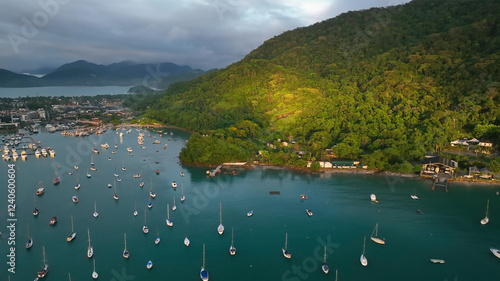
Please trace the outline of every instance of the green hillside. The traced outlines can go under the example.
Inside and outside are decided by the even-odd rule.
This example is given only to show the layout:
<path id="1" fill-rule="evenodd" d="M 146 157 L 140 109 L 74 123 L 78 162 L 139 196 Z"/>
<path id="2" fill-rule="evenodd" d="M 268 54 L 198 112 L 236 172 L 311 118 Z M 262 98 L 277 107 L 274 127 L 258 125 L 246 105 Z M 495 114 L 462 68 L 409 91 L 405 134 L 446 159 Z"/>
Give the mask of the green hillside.
<path id="1" fill-rule="evenodd" d="M 296 157 L 296 150 L 305 151 L 306 158 L 324 158 L 326 148 L 332 148 L 338 158 L 360 159 L 373 168 L 399 170 L 408 166 L 406 161 L 420 160 L 427 151 L 438 150 L 453 138 L 466 136 L 487 137 L 500 141 L 498 134 L 500 122 L 500 27 L 499 22 L 500 6 L 497 1 L 451 0 L 438 1 L 416 0 L 405 5 L 347 13 L 311 26 L 290 31 L 270 39 L 239 62 L 191 81 L 174 84 L 165 93 L 163 98 L 147 111 L 146 118 L 210 134 L 208 138 L 197 138 L 191 146 L 201 145 L 203 151 L 190 147 L 181 153 L 182 160 L 191 163 L 215 163 L 219 161 L 240 160 L 255 153 L 262 141 L 286 140 L 294 143 L 294 147 L 286 147 L 279 153 L 271 153 L 269 161 L 280 164 L 303 165 Z M 230 149 L 230 145 L 247 148 L 247 153 Z M 223 151 L 212 157 L 222 147 Z"/>

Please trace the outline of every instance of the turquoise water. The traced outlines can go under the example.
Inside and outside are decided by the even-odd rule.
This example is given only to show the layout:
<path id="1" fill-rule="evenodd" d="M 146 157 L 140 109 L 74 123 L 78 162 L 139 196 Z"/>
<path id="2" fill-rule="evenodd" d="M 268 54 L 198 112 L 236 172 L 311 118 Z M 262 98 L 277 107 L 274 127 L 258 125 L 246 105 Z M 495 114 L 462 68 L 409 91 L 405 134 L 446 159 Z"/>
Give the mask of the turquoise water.
<path id="1" fill-rule="evenodd" d="M 131 86 L 97 86 L 93 87 L 87 86 L 51 86 L 49 87 L 41 87 L 19 88 L 4 88 L 0 87 L 0 97 L 8 97 L 10 98 L 23 97 L 48 96 L 88 96 L 103 95 L 126 94 Z"/>
<path id="2" fill-rule="evenodd" d="M 236 169 L 237 175 L 232 175 L 233 168 L 214 178 L 206 178 L 206 168 L 181 166 L 178 162 L 178 154 L 188 137 L 189 133 L 173 130 L 174 136 L 160 136 L 155 132 L 146 132 L 143 150 L 137 144 L 138 130 L 132 129 L 130 133 L 123 131 L 123 140 L 111 129 L 102 135 L 85 138 L 63 137 L 59 134 L 39 133 L 35 138 L 56 151 L 56 158 L 37 158 L 31 155 L 26 162 L 16 161 L 16 274 L 10 274 L 11 280 L 33 280 L 42 265 L 42 246 L 44 246 L 50 268 L 45 280 L 67 280 L 70 272 L 73 280 L 91 280 L 92 260 L 86 257 L 88 227 L 90 231 L 99 280 L 200 280 L 199 274 L 202 261 L 202 245 L 206 244 L 206 267 L 212 280 L 335 280 L 335 269 L 339 271 L 339 280 L 493 280 L 500 266 L 500 260 L 489 251 L 490 246 L 500 248 L 500 205 L 499 186 L 463 184 L 452 184 L 448 193 L 440 189 L 432 192 L 430 182 L 414 179 L 368 175 L 328 174 L 311 174 L 270 168 Z M 8 163 L 1 161 L 0 181 L 4 187 L 0 191 L 2 235 L 0 239 L 1 280 L 7 280 L 7 189 Z M 35 198 L 40 215 L 33 218 L 33 197 L 40 181 L 45 188 L 45 194 Z M 378 221 L 379 236 L 385 238 L 386 245 L 376 245 L 368 239 Z M 169 212 L 174 227 L 166 227 L 166 203 L 172 204 L 175 195 L 177 210 Z M 329 274 L 325 275 L 321 270 L 324 246 L 328 249 Z M 482 227 L 479 222 L 485 216 L 486 200 L 490 198 L 490 223 Z M 363 236 L 367 237 L 366 247 L 367 267 L 362 267 L 359 261 L 363 246 Z M 71 215 L 78 236 L 71 244 L 64 240 L 71 231 Z M 222 236 L 217 234 L 220 201 L 225 232 Z M 34 246 L 27 251 L 24 246 L 27 239 L 27 223 L 34 239 Z M 281 252 L 285 239 L 288 232 L 288 249 L 292 254 L 292 259 L 285 259 Z M 123 233 L 127 233 L 127 247 L 131 255 L 127 261 L 123 257 Z M 234 228 L 234 243 L 238 254 L 230 257 L 231 228 Z M 150 233 L 142 234 L 145 209 Z M 119 201 L 113 199 L 113 188 L 108 188 L 107 183 L 115 183 Z M 431 264 L 429 258 L 445 259 L 446 264 Z M 60 218 L 56 226 L 48 226 L 52 215 Z M 148 197 L 151 183 L 157 195 L 153 200 Z M 61 183 L 55 187 L 51 182 L 57 174 L 61 177 Z M 97 171 L 88 171 L 92 155 Z M 379 203 L 370 203 L 370 193 L 376 194 Z M 158 245 L 154 245 L 157 229 L 162 240 Z M 186 234 L 192 243 L 188 248 L 183 245 Z M 94 200 L 97 204 L 98 218 L 93 218 Z M 81 201 L 75 205 L 71 200 L 72 195 L 77 195 Z M 187 201 L 180 203 L 182 185 Z M 81 188 L 74 190 L 77 172 Z M 154 267 L 148 271 L 145 264 L 153 260 Z M 101 149 L 99 144 L 108 142 L 110 149 Z M 411 200 L 410 196 L 415 191 L 420 200 Z M 308 200 L 300 201 L 299 194 L 307 194 Z M 306 215 L 306 208 L 315 212 L 311 218 Z M 133 147 L 133 157 L 126 152 L 128 146 Z M 155 136 L 162 141 L 160 145 L 152 143 Z M 99 155 L 91 153 L 92 147 L 99 148 Z M 111 154 L 116 139 L 118 146 L 115 154 Z M 171 186 L 172 180 L 179 184 L 175 191 Z M 142 173 L 141 179 L 133 178 L 134 173 Z M 270 195 L 268 191 L 280 191 L 280 195 Z M 255 211 L 252 217 L 245 216 L 249 210 Z M 138 217 L 132 216 L 137 203 Z M 76 163 L 80 167 L 76 173 L 72 168 Z M 153 209 L 146 208 L 149 201 L 153 202 Z M 139 181 L 145 181 L 145 187 L 139 188 Z M 86 178 L 86 172 L 92 173 L 92 178 Z M 417 209 L 423 210 L 423 215 L 416 214 Z M 119 173 L 120 183 L 113 175 Z"/>

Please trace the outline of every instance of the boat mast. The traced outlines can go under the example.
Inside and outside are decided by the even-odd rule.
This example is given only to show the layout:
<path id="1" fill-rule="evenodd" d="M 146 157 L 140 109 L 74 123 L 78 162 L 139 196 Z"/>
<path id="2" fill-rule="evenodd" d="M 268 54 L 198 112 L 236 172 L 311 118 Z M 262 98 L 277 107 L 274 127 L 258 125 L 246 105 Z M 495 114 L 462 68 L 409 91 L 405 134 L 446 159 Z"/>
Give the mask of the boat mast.
<path id="1" fill-rule="evenodd" d="M 90 250 L 91 246 L 90 237 L 89 227 L 88 229 L 88 240 L 89 244 L 88 247 Z"/>
<path id="2" fill-rule="evenodd" d="M 73 216 L 71 216 L 71 233 L 74 233 L 73 218 Z"/>
<path id="3" fill-rule="evenodd" d="M 488 217 L 489 207 L 489 198 L 487 201 L 486 217 L 487 218 Z"/>
<path id="4" fill-rule="evenodd" d="M 169 220 L 169 205 L 167 202 L 167 220 Z"/>
<path id="5" fill-rule="evenodd" d="M 326 247 L 325 245 L 324 252 L 324 263 L 326 263 Z"/>
<path id="6" fill-rule="evenodd" d="M 287 249 L 287 234 L 286 232 L 285 245 L 285 252 Z"/>
<path id="7" fill-rule="evenodd" d="M 220 223 L 222 226 L 222 216 L 221 205 L 221 201 L 220 203 Z"/>
<path id="8" fill-rule="evenodd" d="M 124 250 L 125 252 L 127 248 L 126 247 L 126 233 L 124 233 Z"/>
<path id="9" fill-rule="evenodd" d="M 363 250 L 362 254 L 364 257 L 365 253 L 366 239 L 366 235 L 364 238 Z"/>
<path id="10" fill-rule="evenodd" d="M 205 244 L 203 244 L 203 257 L 202 268 L 205 268 Z"/>
<path id="11" fill-rule="evenodd" d="M 232 228 L 232 238 L 231 247 L 233 247 L 234 241 L 234 228 Z"/>

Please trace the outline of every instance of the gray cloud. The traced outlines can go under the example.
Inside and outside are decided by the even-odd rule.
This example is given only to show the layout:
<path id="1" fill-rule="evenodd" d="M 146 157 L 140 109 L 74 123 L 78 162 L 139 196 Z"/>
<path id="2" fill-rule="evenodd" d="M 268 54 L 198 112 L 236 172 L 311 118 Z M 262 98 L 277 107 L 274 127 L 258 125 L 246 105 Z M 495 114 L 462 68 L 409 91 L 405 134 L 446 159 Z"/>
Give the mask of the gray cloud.
<path id="1" fill-rule="evenodd" d="M 224 67 L 239 60 L 266 40 L 283 32 L 330 18 L 346 11 L 393 5 L 410 0 L 308 0 L 182 0 L 178 1 L 162 0 L 19 0 L 15 1 L 0 0 L 0 67 L 16 71 L 45 66 L 57 66 L 61 64 L 83 59 L 96 63 L 107 64 L 124 60 L 131 60 L 139 62 L 152 62 L 169 61 L 179 64 L 186 64 L 196 68 L 208 69 Z"/>

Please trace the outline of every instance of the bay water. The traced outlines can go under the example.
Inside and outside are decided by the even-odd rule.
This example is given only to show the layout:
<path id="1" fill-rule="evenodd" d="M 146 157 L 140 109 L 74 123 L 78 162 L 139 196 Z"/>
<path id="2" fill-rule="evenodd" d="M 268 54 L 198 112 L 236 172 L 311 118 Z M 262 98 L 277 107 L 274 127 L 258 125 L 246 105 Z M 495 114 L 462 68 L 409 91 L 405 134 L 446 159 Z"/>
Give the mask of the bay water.
<path id="1" fill-rule="evenodd" d="M 46 96 L 88 96 L 105 95 L 126 94 L 131 87 L 132 86 L 94 86 L 96 87 L 88 86 L 49 86 L 47 87 L 41 87 L 19 88 L 4 88 L 0 87 L 0 97 L 7 98 L 27 97 Z"/>
<path id="2" fill-rule="evenodd" d="M 86 257 L 88 228 L 90 233 L 99 280 L 200 280 L 199 274 L 202 263 L 202 247 L 206 244 L 206 267 L 212 280 L 335 280 L 336 269 L 340 280 L 497 280 L 500 260 L 491 254 L 489 247 L 500 247 L 500 187 L 492 185 L 464 184 L 450 184 L 448 193 L 441 189 L 431 191 L 431 182 L 414 178 L 340 173 L 308 173 L 268 167 L 240 168 L 223 168 L 222 173 L 212 178 L 206 177 L 207 168 L 182 166 L 177 156 L 190 135 L 186 132 L 164 128 L 162 132 L 145 130 L 144 150 L 137 144 L 138 128 L 127 130 L 108 130 L 103 134 L 84 138 L 64 137 L 58 133 L 50 134 L 43 131 L 33 137 L 45 147 L 52 147 L 57 155 L 53 159 L 29 155 L 27 161 L 0 162 L 0 205 L 2 210 L 0 214 L 0 280 L 33 280 L 42 265 L 42 245 L 50 268 L 45 280 L 68 280 L 68 272 L 74 280 L 91 280 L 92 260 Z M 15 163 L 16 189 L 15 231 L 12 235 L 8 229 L 8 164 Z M 10 247 L 7 242 L 10 234 L 15 238 L 15 273 L 8 273 Z M 379 226 L 378 236 L 385 238 L 386 245 L 375 244 L 369 238 L 377 222 Z M 166 226 L 167 202 L 172 207 L 175 195 L 177 210 L 169 212 L 174 227 Z M 365 236 L 368 266 L 364 267 L 359 262 Z M 223 235 L 217 235 L 220 202 L 225 230 Z M 321 270 L 325 245 L 330 273 L 324 274 Z M 34 240 L 34 246 L 26 251 L 27 224 Z M 288 233 L 288 249 L 292 255 L 291 259 L 284 258 L 281 251 L 285 242 Z M 73 242 L 65 242 L 71 231 L 71 215 L 77 236 Z M 479 221 L 484 217 L 488 198 L 490 223 L 483 226 Z M 237 252 L 234 257 L 229 254 L 232 228 Z M 125 232 L 130 259 L 122 258 Z M 45 194 L 34 197 L 39 185 L 45 186 Z M 48 226 L 51 216 L 57 216 L 59 220 L 55 226 Z M 149 234 L 142 233 L 145 211 Z M 430 258 L 444 259 L 446 264 L 432 264 Z M 108 184 L 115 185 L 119 200 L 113 200 L 114 188 L 107 188 Z M 40 212 L 36 218 L 31 214 L 35 203 Z M 184 246 L 183 241 L 186 236 L 192 241 L 189 247 Z M 53 185 L 52 181 L 58 175 L 61 179 L 60 185 Z M 377 195 L 378 203 L 369 202 L 372 193 Z M 145 268 L 149 259 L 154 263 L 151 271 Z M 99 218 L 92 217 L 95 201 Z M 148 197 L 151 186 L 157 198 Z M 101 149 L 102 143 L 109 143 L 110 149 Z M 98 171 L 90 171 L 92 159 Z M 154 241 L 158 234 L 162 240 L 157 246 Z M 311 209 L 314 215 L 309 218 L 305 209 Z M 173 180 L 178 184 L 177 190 L 170 187 Z M 80 198 L 76 205 L 71 199 L 75 195 Z M 183 187 L 186 200 L 180 203 Z M 254 210 L 254 216 L 246 217 L 249 210 Z M 270 195 L 269 191 L 279 191 L 280 195 Z M 81 187 L 76 191 L 77 175 Z M 420 200 L 409 198 L 414 192 Z M 300 200 L 300 194 L 307 195 L 308 199 Z M 127 146 L 133 149 L 132 155 L 126 151 Z M 162 144 L 152 144 L 156 137 Z M 99 154 L 92 153 L 92 148 L 99 149 Z M 135 173 L 140 173 L 142 178 L 133 178 Z M 150 200 L 154 207 L 146 208 Z M 145 187 L 138 187 L 143 180 Z M 132 215 L 137 208 L 138 216 Z"/>

